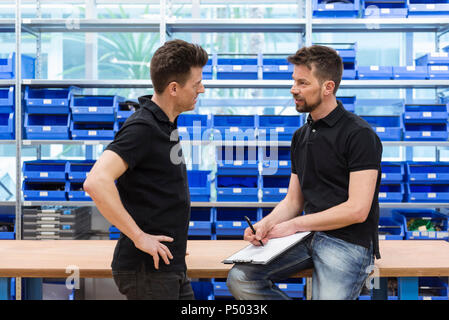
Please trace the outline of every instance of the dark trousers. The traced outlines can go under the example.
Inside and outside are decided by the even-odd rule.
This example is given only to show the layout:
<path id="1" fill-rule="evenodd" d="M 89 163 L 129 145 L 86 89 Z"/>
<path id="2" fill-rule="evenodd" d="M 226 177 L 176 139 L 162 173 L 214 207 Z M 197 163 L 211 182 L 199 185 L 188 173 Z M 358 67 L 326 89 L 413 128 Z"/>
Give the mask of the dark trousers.
<path id="1" fill-rule="evenodd" d="M 113 278 L 120 292 L 127 297 L 128 300 L 194 300 L 195 298 L 190 281 L 185 272 L 170 272 L 146 271 L 143 263 L 142 266 L 136 271 L 123 271 L 113 270 Z"/>

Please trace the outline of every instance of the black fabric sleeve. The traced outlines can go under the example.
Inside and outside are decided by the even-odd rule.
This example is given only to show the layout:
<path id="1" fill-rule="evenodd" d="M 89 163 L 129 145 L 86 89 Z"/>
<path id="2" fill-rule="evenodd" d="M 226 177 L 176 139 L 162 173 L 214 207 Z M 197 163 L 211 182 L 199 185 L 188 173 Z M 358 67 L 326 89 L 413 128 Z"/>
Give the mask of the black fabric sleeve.
<path id="1" fill-rule="evenodd" d="M 129 169 L 133 169 L 141 161 L 145 158 L 150 150 L 150 142 L 151 138 L 150 133 L 151 128 L 148 125 L 140 123 L 133 123 L 128 125 L 117 133 L 114 139 L 105 149 L 117 153 L 127 164 Z"/>
<path id="2" fill-rule="evenodd" d="M 348 168 L 350 172 L 372 169 L 380 169 L 382 153 L 382 145 L 380 139 L 372 129 L 368 128 L 362 128 L 362 129 L 355 131 L 349 138 L 347 145 L 347 152 Z"/>
<path id="3" fill-rule="evenodd" d="M 291 171 L 293 174 L 297 174 L 295 160 L 296 140 L 297 142 L 298 131 L 295 131 L 292 138 L 290 150 L 291 166 Z"/>

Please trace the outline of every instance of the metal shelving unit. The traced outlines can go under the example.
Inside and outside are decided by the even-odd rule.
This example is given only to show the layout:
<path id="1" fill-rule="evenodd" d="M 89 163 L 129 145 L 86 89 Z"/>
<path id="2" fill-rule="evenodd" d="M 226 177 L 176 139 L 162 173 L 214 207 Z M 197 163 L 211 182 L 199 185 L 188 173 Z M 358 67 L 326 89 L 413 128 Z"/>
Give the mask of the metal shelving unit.
<path id="1" fill-rule="evenodd" d="M 301 34 L 303 43 L 308 46 L 312 44 L 312 32 L 330 33 L 357 32 L 373 33 L 396 32 L 412 33 L 417 32 L 434 32 L 438 38 L 449 31 L 449 19 L 419 18 L 389 19 L 312 19 L 311 1 L 303 1 L 305 12 L 304 18 L 294 19 L 242 19 L 238 20 L 228 19 L 207 20 L 193 19 L 172 19 L 168 17 L 166 0 L 160 0 L 160 20 L 134 19 L 46 19 L 40 18 L 22 19 L 21 10 L 22 0 L 16 0 L 16 19 L 0 19 L 0 32 L 16 32 L 16 57 L 21 55 L 21 33 L 25 32 L 36 36 L 37 44 L 37 57 L 39 61 L 41 33 L 68 32 L 93 33 L 104 32 L 159 32 L 161 45 L 169 37 L 177 33 L 234 32 L 276 32 Z M 111 141 L 49 140 L 23 140 L 21 133 L 22 119 L 21 115 L 22 107 L 21 91 L 23 86 L 58 87 L 67 87 L 73 85 L 83 88 L 152 88 L 151 80 L 95 80 L 87 79 L 67 80 L 21 79 L 21 61 L 17 58 L 16 69 L 16 80 L 0 80 L 0 86 L 16 86 L 16 140 L 3 140 L 0 144 L 16 144 L 16 201 L 0 201 L 0 206 L 14 206 L 16 215 L 16 237 L 21 240 L 21 216 L 22 206 L 62 205 L 79 206 L 95 206 L 92 201 L 64 201 L 60 202 L 34 201 L 23 201 L 21 187 L 21 150 L 25 147 L 34 146 L 38 148 L 42 145 L 55 144 L 84 145 L 88 146 L 105 145 Z M 449 80 L 342 80 L 340 88 L 359 89 L 373 88 L 378 89 L 413 89 L 430 88 L 436 90 L 449 87 Z M 204 80 L 205 88 L 282 88 L 287 89 L 291 87 L 291 80 Z M 199 202 L 191 205 L 195 207 L 273 207 L 276 203 L 262 202 L 258 203 L 244 202 Z M 394 146 L 407 147 L 422 146 L 449 147 L 449 141 L 422 142 L 402 141 L 383 142 L 384 146 Z M 381 208 L 406 208 L 449 207 L 449 203 L 380 203 Z M 235 143 L 208 141 L 195 141 L 191 144 L 235 145 Z M 250 142 L 243 145 L 266 146 L 264 142 Z M 290 142 L 280 142 L 277 146 L 289 146 Z M 20 297 L 20 282 L 17 281 L 17 293 Z M 199 6 L 200 0 L 193 4 Z M 258 2 L 248 0 L 244 2 Z M 435 46 L 438 50 L 438 41 Z"/>

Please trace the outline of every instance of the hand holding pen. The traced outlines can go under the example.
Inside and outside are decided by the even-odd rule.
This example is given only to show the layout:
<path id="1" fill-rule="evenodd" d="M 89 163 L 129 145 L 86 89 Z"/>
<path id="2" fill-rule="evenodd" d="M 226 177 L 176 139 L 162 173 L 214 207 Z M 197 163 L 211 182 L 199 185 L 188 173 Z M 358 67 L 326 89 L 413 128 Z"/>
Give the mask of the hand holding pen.
<path id="1" fill-rule="evenodd" d="M 250 220 L 247 216 L 244 216 L 245 219 L 254 235 L 256 235 L 256 231 L 253 226 Z M 264 246 L 263 242 L 260 240 L 258 240 L 261 246 Z"/>

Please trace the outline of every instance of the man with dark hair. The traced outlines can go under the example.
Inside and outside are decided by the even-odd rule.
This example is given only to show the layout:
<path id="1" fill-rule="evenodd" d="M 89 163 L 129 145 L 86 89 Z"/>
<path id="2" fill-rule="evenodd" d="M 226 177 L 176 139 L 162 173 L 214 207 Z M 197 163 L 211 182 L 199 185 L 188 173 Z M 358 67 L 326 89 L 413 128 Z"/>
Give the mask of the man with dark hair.
<path id="1" fill-rule="evenodd" d="M 204 92 L 202 81 L 202 69 L 209 59 L 206 51 L 199 46 L 180 40 L 174 40 L 167 42 L 154 53 L 150 66 L 152 82 L 155 90 L 154 95 L 139 97 L 140 108 L 130 116 L 94 165 L 84 184 L 84 190 L 89 194 L 104 217 L 121 231 L 114 253 L 112 264 L 113 277 L 121 293 L 129 299 L 194 299 L 190 282 L 186 275 L 186 265 L 185 261 L 187 237 L 190 215 L 190 196 L 187 179 L 186 168 L 177 131 L 177 118 L 180 113 L 194 109 L 199 94 Z"/>
<path id="2" fill-rule="evenodd" d="M 368 123 L 356 115 L 345 110 L 341 102 L 336 99 L 336 94 L 341 78 L 343 68 L 342 61 L 335 50 L 324 46 L 313 45 L 299 50 L 287 59 L 294 64 L 292 93 L 298 113 L 309 113 L 306 124 L 297 130 L 292 139 L 291 148 L 292 172 L 287 195 L 273 210 L 270 214 L 254 225 L 256 235 L 247 227 L 243 238 L 258 247 L 260 239 L 264 244 L 271 239 L 290 235 L 300 231 L 311 231 L 310 236 L 293 247 L 267 265 L 236 264 L 228 274 L 227 286 L 237 299 L 285 299 L 290 298 L 272 283 L 289 277 L 302 270 L 313 267 L 312 299 L 353 299 L 357 298 L 369 273 L 375 257 L 380 258 L 378 244 L 378 227 L 379 213 L 378 196 L 381 173 L 380 169 L 382 150 L 381 142 Z"/>

